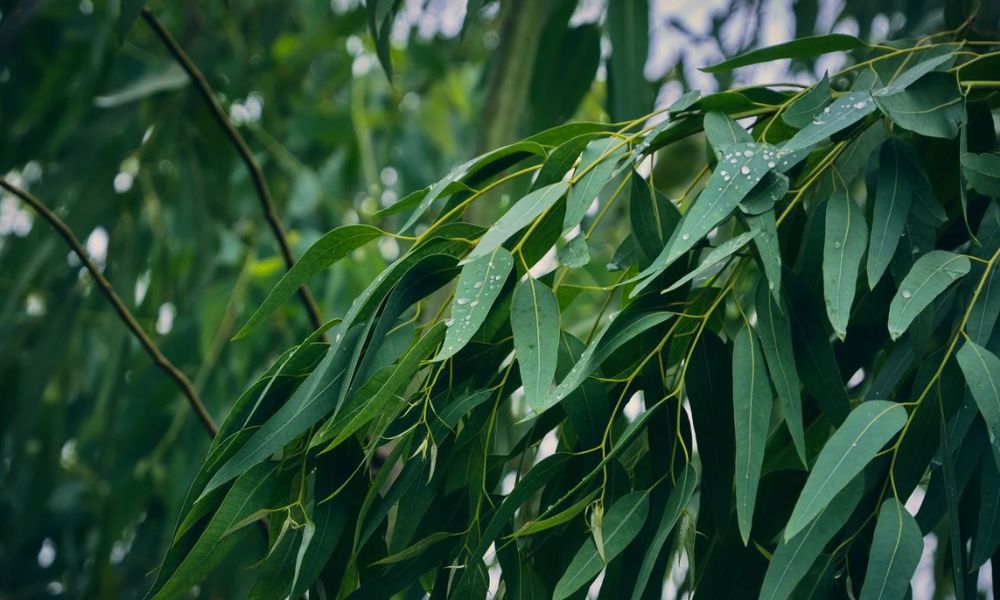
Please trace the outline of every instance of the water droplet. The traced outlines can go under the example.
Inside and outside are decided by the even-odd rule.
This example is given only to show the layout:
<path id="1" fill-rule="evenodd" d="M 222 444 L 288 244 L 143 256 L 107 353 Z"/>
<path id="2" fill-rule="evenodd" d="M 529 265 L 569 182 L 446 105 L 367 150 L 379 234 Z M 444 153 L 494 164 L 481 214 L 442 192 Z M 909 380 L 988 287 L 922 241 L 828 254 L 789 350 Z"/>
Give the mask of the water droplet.
<path id="1" fill-rule="evenodd" d="M 452 318 L 447 320 L 446 319 L 445 323 L 447 327 L 451 327 L 454 323 L 454 319 Z"/>
<path id="2" fill-rule="evenodd" d="M 771 161 L 767 163 L 769 168 L 774 168 L 776 165 L 777 164 L 773 161 Z"/>
<path id="3" fill-rule="evenodd" d="M 730 176 L 727 174 L 723 174 L 723 179 L 724 181 L 728 181 L 730 180 Z"/>
<path id="4" fill-rule="evenodd" d="M 723 170 L 721 171 L 720 172 L 723 177 L 724 177 L 728 175 L 727 171 Z"/>
<path id="5" fill-rule="evenodd" d="M 480 303 L 477 301 L 472 301 L 470 305 L 472 307 L 474 307 L 478 305 Z"/>
<path id="6" fill-rule="evenodd" d="M 834 247 L 838 249 L 841 248 L 841 244 L 842 245 L 840 241 L 835 241 L 834 243 Z"/>
<path id="7" fill-rule="evenodd" d="M 830 113 L 830 107 L 826 107 L 825 109 L 824 107 L 823 113 L 828 114 Z"/>
<path id="8" fill-rule="evenodd" d="M 468 299 L 462 298 L 458 298 L 455 302 L 459 305 L 464 305 L 468 303 L 469 301 Z"/>
<path id="9" fill-rule="evenodd" d="M 912 293 L 908 290 L 904 290 L 900 293 L 904 299 L 908 299 L 912 297 Z"/>
<path id="10" fill-rule="evenodd" d="M 750 172 L 750 168 L 747 166 L 743 166 L 740 172 L 744 175 L 748 175 Z"/>
<path id="11" fill-rule="evenodd" d="M 866 102 L 862 101 L 854 104 L 853 107 L 856 109 L 861 110 L 867 107 Z"/>
<path id="12" fill-rule="evenodd" d="M 690 234 L 688 233 L 686 233 L 681 236 L 682 241 L 683 240 L 686 241 L 690 239 Z"/>
<path id="13" fill-rule="evenodd" d="M 478 289 L 482 288 L 483 283 L 481 282 L 476 282 L 474 285 L 475 290 L 476 289 Z"/>
<path id="14" fill-rule="evenodd" d="M 773 281 L 769 281 L 768 283 L 768 287 L 770 290 L 774 290 L 775 286 Z"/>
<path id="15" fill-rule="evenodd" d="M 747 158 L 749 158 L 753 156 L 753 153 L 750 151 L 748 150 L 743 152 L 743 156 Z"/>

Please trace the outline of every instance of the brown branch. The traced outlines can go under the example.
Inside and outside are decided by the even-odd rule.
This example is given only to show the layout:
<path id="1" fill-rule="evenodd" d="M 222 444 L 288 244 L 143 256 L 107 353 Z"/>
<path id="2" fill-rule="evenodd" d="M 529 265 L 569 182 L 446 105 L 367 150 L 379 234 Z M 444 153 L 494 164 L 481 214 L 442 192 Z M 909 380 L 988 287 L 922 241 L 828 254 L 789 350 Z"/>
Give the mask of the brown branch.
<path id="1" fill-rule="evenodd" d="M 188 379 L 170 360 L 166 358 L 142 328 L 124 304 L 111 285 L 91 259 L 72 231 L 60 218 L 35 196 L 0 178 L 0 186 L 29 205 L 59 233 L 81 261 L 104 295 L 113 306 L 120 319 L 140 343 L 153 362 L 174 381 L 196 413 L 203 427 L 214 437 L 217 432 L 217 427 Z"/>
<path id="2" fill-rule="evenodd" d="M 149 8 L 145 7 L 141 12 L 142 16 L 176 60 L 186 72 L 208 107 L 214 119 L 223 130 L 241 157 L 250 174 L 266 219 L 278 244 L 287 269 L 291 269 L 295 260 L 276 212 L 267 184 L 260 167 L 242 136 L 233 126 L 216 98 L 203 74 L 160 22 Z M 304 284 L 298 290 L 301 299 L 314 329 L 319 329 L 323 324 L 318 307 L 308 288 Z"/>

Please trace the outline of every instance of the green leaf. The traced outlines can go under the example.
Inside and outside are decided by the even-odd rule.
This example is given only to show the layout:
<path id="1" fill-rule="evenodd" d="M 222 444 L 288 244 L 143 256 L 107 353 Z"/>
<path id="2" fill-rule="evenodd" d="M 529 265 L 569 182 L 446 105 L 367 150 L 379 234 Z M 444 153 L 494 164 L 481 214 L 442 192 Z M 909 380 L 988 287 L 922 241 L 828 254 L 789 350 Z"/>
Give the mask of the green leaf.
<path id="1" fill-rule="evenodd" d="M 188 554 L 159 589 L 149 595 L 153 600 L 163 600 L 184 597 L 190 589 L 202 580 L 235 546 L 240 536 L 228 535 L 236 526 L 244 522 L 265 507 L 270 497 L 275 480 L 274 475 L 279 463 L 258 464 L 238 478 Z"/>
<path id="2" fill-rule="evenodd" d="M 986 424 L 995 455 L 1000 456 L 1000 359 L 988 350 L 970 340 L 966 341 L 956 354 L 956 358 L 965 378 L 973 397 Z"/>
<path id="3" fill-rule="evenodd" d="M 888 498 L 881 506 L 873 537 L 867 571 L 859 600 L 901 600 L 907 596 L 910 589 L 910 581 L 920 560 L 923 549 L 923 536 L 917 523 L 897 498 Z"/>
<path id="4" fill-rule="evenodd" d="M 395 414 L 398 407 L 404 403 L 404 399 L 398 394 L 413 378 L 420 366 L 421 361 L 425 360 L 439 343 L 444 333 L 444 324 L 437 323 L 420 337 L 400 360 L 398 365 L 387 366 L 376 372 L 347 402 L 344 408 L 318 430 L 310 444 L 311 448 L 327 443 L 326 452 L 340 444 L 377 417 Z"/>
<path id="5" fill-rule="evenodd" d="M 831 88 L 826 73 L 820 81 L 790 104 L 782 114 L 782 120 L 790 126 L 800 129 L 810 124 L 814 117 L 831 101 Z"/>
<path id="6" fill-rule="evenodd" d="M 739 203 L 764 176 L 774 167 L 777 156 L 770 146 L 751 143 L 733 145 L 725 148 L 717 166 L 704 189 L 685 213 L 666 246 L 649 267 L 632 280 L 642 280 L 631 293 L 633 297 L 675 261 L 691 249 L 714 228 L 731 214 Z"/>
<path id="7" fill-rule="evenodd" d="M 729 239 L 710 250 L 703 261 L 693 270 L 677 280 L 669 287 L 665 289 L 662 293 L 669 292 L 682 286 L 688 282 L 706 273 L 715 266 L 724 261 L 738 251 L 744 248 L 756 235 L 757 231 L 750 231 Z"/>
<path id="8" fill-rule="evenodd" d="M 932 72 L 923 77 L 903 91 L 889 96 L 880 96 L 876 98 L 877 104 L 896 125 L 924 136 L 952 139 L 958 134 L 960 124 L 963 118 L 962 95 L 954 76 L 946 73 Z"/>
<path id="9" fill-rule="evenodd" d="M 780 299 L 781 285 L 782 259 L 777 230 L 776 220 L 774 211 L 768 211 L 755 215 L 748 215 L 745 219 L 750 230 L 754 234 L 753 241 L 767 280 L 767 286 L 775 300 Z"/>
<path id="10" fill-rule="evenodd" d="M 978 154 L 965 152 L 961 156 L 961 165 L 963 174 L 975 190 L 984 195 L 994 197 L 1000 197 L 1000 155 L 990 153 Z"/>
<path id="11" fill-rule="evenodd" d="M 595 369 L 616 350 L 645 331 L 668 320 L 674 313 L 658 311 L 660 312 L 632 313 L 623 314 L 611 321 L 599 332 L 581 355 L 579 361 L 548 396 L 535 413 L 540 413 L 557 404 L 578 388 Z"/>
<path id="12" fill-rule="evenodd" d="M 591 204 L 612 177 L 618 162 L 626 153 L 628 146 L 616 137 L 605 137 L 595 139 L 589 143 L 582 153 L 576 172 L 581 173 L 589 169 L 571 188 L 568 195 L 563 225 L 563 231 L 570 230 L 581 222 Z"/>
<path id="13" fill-rule="evenodd" d="M 536 412 L 550 391 L 555 376 L 560 335 L 560 313 L 556 296 L 549 287 L 528 275 L 515 289 L 510 310 L 510 319 L 516 356 L 527 405 Z"/>
<path id="14" fill-rule="evenodd" d="M 478 257 L 465 265 L 459 277 L 451 307 L 444 344 L 433 360 L 440 361 L 449 358 L 461 350 L 472 338 L 486 319 L 494 303 L 501 292 L 514 264 L 513 256 L 505 248 L 499 247 L 493 249 L 489 254 Z"/>
<path id="15" fill-rule="evenodd" d="M 659 523 L 645 554 L 638 574 L 632 596 L 632 600 L 640 600 L 643 596 L 651 574 L 658 560 L 663 547 L 669 535 L 680 518 L 692 496 L 698 484 L 698 477 L 694 468 L 689 463 L 676 478 L 676 482 L 668 498 Z"/>
<path id="16" fill-rule="evenodd" d="M 649 182 L 634 173 L 630 183 L 629 216 L 632 230 L 640 248 L 647 260 L 646 265 L 661 252 L 682 216 L 671 201 L 657 192 L 651 193 Z"/>
<path id="17" fill-rule="evenodd" d="M 854 477 L 858 475 L 884 445 L 902 429 L 907 419 L 906 410 L 900 405 L 889 401 L 873 400 L 863 402 L 852 411 L 844 422 L 829 439 L 819 454 L 785 528 L 784 539 L 789 540 L 805 528 Z"/>
<path id="18" fill-rule="evenodd" d="M 413 558 L 422 554 L 431 546 L 449 538 L 463 534 L 460 532 L 435 532 L 416 542 L 404 549 L 396 553 L 387 556 L 372 563 L 372 565 L 381 565 L 390 564 Z"/>
<path id="19" fill-rule="evenodd" d="M 841 339 L 845 338 L 856 287 L 856 282 L 868 235 L 866 222 L 860 208 L 856 206 L 844 189 L 838 189 L 829 198 L 826 209 L 826 233 L 824 237 L 823 272 L 823 282 L 824 296 L 828 318 L 835 332 Z"/>
<path id="20" fill-rule="evenodd" d="M 769 293 L 768 287 L 762 280 L 758 288 L 756 300 L 757 323 L 755 328 L 760 340 L 771 381 L 776 391 L 780 406 L 796 450 L 803 464 L 806 464 L 806 456 L 801 397 L 801 383 L 796 369 L 788 307 L 781 297 L 777 303 Z"/>
<path id="21" fill-rule="evenodd" d="M 590 255 L 589 248 L 586 237 L 582 234 L 579 234 L 563 244 L 559 244 L 557 248 L 557 257 L 560 264 L 572 269 L 580 268 L 586 266 L 590 261 Z"/>
<path id="22" fill-rule="evenodd" d="M 754 139 L 743 127 L 723 113 L 714 111 L 705 113 L 703 124 L 705 135 L 717 157 L 723 155 L 726 147 L 734 144 L 747 143 L 754 143 Z"/>
<path id="23" fill-rule="evenodd" d="M 826 35 L 803 37 L 781 44 L 753 50 L 708 67 L 702 68 L 704 72 L 713 73 L 730 70 L 740 67 L 787 58 L 797 59 L 814 58 L 828 53 L 853 50 L 865 47 L 865 43 L 857 37 L 844 34 L 834 33 Z"/>
<path id="24" fill-rule="evenodd" d="M 296 558 L 296 566 L 290 598 L 300 598 L 316 580 L 334 552 L 348 519 L 348 508 L 344 502 L 335 499 L 318 503 L 313 509 L 312 520 L 308 525 L 314 527 L 310 537 L 304 537 Z M 323 485 L 318 496 L 334 492 Z"/>
<path id="25" fill-rule="evenodd" d="M 900 284 L 899 290 L 891 302 L 888 318 L 888 329 L 892 340 L 897 339 L 907 330 L 914 319 L 946 289 L 957 280 L 969 272 L 971 265 L 969 260 L 966 256 L 935 249 L 920 257 Z"/>
<path id="26" fill-rule="evenodd" d="M 123 42 L 128 32 L 139 15 L 145 4 L 145 0 L 121 0 L 119 9 L 118 28 L 117 26 L 119 42 Z"/>
<path id="27" fill-rule="evenodd" d="M 243 473 L 255 465 L 262 462 L 313 425 L 334 408 L 327 400 L 331 389 L 345 378 L 345 372 L 364 326 L 359 325 L 342 334 L 343 324 L 337 328 L 337 343 L 329 349 L 324 358 L 281 408 L 257 430 L 251 438 L 216 472 L 203 491 L 203 495 Z"/>
<path id="28" fill-rule="evenodd" d="M 573 167 L 582 152 L 594 137 L 596 133 L 587 133 L 569 139 L 558 146 L 547 157 L 532 184 L 531 190 L 533 191 L 551 184 L 559 182 Z"/>
<path id="29" fill-rule="evenodd" d="M 977 525 L 977 532 L 974 538 L 972 556 L 969 566 L 974 569 L 981 567 L 994 553 L 1000 543 L 1000 495 L 996 494 L 1000 486 L 1000 475 L 995 460 L 991 454 L 985 454 L 981 460 L 980 479 L 980 492 Z"/>
<path id="30" fill-rule="evenodd" d="M 770 561 L 763 581 L 759 598 L 763 600 L 782 600 L 793 597 L 793 593 L 832 538 L 846 523 L 861 499 L 864 491 L 863 477 L 855 477 L 835 498 L 805 529 L 790 539 L 781 540 Z"/>
<path id="31" fill-rule="evenodd" d="M 512 533 L 510 537 L 515 538 L 532 535 L 552 528 L 568 522 L 581 513 L 595 498 L 599 490 L 594 490 L 566 509 L 563 510 L 550 517 L 528 521 L 520 528 L 516 531 Z"/>
<path id="32" fill-rule="evenodd" d="M 843 130 L 859 121 L 876 110 L 876 106 L 869 92 L 865 91 L 854 91 L 846 94 L 838 98 L 816 115 L 812 121 L 801 129 L 782 147 L 780 154 L 789 154 L 810 148 L 825 139 Z"/>
<path id="33" fill-rule="evenodd" d="M 568 567 L 556 584 L 553 594 L 553 600 L 563 600 L 591 581 L 602 569 L 605 563 L 611 561 L 620 554 L 639 533 L 647 517 L 649 508 L 649 491 L 637 491 L 625 495 L 618 499 L 605 514 L 601 525 L 605 557 L 603 561 L 598 553 L 592 537 L 588 537 L 574 556 Z"/>
<path id="34" fill-rule="evenodd" d="M 262 304 L 251 316 L 232 339 L 238 339 L 245 336 L 261 324 L 270 314 L 287 300 L 299 287 L 311 277 L 321 272 L 350 253 L 383 233 L 380 229 L 368 225 L 354 224 L 336 228 L 324 235 L 311 246 L 279 280 Z"/>
<path id="35" fill-rule="evenodd" d="M 601 61 L 601 29 L 597 24 L 591 23 L 568 27 L 574 6 L 567 5 L 551 14 L 543 30 L 532 70 L 529 91 L 531 102 L 533 129 L 563 122 L 573 117 L 581 101 L 591 87 Z"/>
<path id="36" fill-rule="evenodd" d="M 948 53 L 922 61 L 893 78 L 892 81 L 882 88 L 874 92 L 874 97 L 886 96 L 890 96 L 900 92 L 907 88 L 925 75 L 935 70 L 940 66 L 946 63 L 950 65 L 954 63 L 956 55 Z"/>
<path id="37" fill-rule="evenodd" d="M 483 170 L 498 163 L 516 162 L 518 158 L 525 156 L 545 156 L 545 150 L 542 142 L 529 139 L 495 149 L 462 164 L 455 168 L 445 177 L 430 187 L 427 194 L 422 198 L 414 211 L 401 228 L 400 233 L 405 232 L 417 222 L 436 200 L 451 191 L 455 190 L 454 184 L 464 179 L 470 178 Z"/>
<path id="38" fill-rule="evenodd" d="M 647 0 L 631 0 L 627 2 L 613 2 L 608 5 L 605 28 L 611 45 L 611 54 L 607 61 L 608 101 L 608 113 L 613 121 L 623 121 L 637 118 L 651 111 L 653 107 L 653 89 L 643 76 L 649 48 L 649 9 Z"/>
<path id="39" fill-rule="evenodd" d="M 777 172 L 771 172 L 764 177 L 739 204 L 740 210 L 748 215 L 759 215 L 773 210 L 777 202 L 784 198 L 789 189 L 789 181 L 787 177 Z"/>
<path id="40" fill-rule="evenodd" d="M 469 263 L 477 259 L 491 254 L 518 231 L 528 225 L 536 218 L 544 213 L 558 201 L 566 192 L 569 188 L 568 183 L 560 181 L 529 193 L 517 202 L 487 230 L 471 253 L 465 258 L 462 264 Z"/>
<path id="41" fill-rule="evenodd" d="M 904 229 L 914 191 L 911 184 L 914 174 L 907 168 L 909 164 L 905 157 L 905 143 L 896 138 L 891 138 L 882 145 L 879 153 L 878 172 L 871 231 L 871 237 L 867 259 L 867 268 L 869 289 L 873 289 L 884 273 L 895 252 Z"/>
<path id="42" fill-rule="evenodd" d="M 768 434 L 773 401 L 771 386 L 767 376 L 764 356 L 757 341 L 748 326 L 743 326 L 736 335 L 733 354 L 733 395 L 735 446 L 735 478 L 737 518 L 741 537 L 745 545 L 749 541 L 757 492 Z"/>

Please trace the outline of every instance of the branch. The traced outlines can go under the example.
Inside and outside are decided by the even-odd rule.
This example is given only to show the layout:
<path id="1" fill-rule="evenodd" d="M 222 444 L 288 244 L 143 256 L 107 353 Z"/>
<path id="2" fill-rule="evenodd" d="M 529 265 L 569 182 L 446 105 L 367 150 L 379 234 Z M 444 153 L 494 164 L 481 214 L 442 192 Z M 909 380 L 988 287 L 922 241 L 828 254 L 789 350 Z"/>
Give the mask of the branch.
<path id="1" fill-rule="evenodd" d="M 29 205 L 59 233 L 81 261 L 108 300 L 112 304 L 120 319 L 140 343 L 153 362 L 175 382 L 197 415 L 204 428 L 214 437 L 217 432 L 217 427 L 188 379 L 170 360 L 166 358 L 128 310 L 109 282 L 93 262 L 84 248 L 68 226 L 53 212 L 35 196 L 0 178 L 0 186 Z"/>
<path id="2" fill-rule="evenodd" d="M 233 126 L 216 98 L 203 74 L 160 22 L 149 8 L 145 7 L 141 12 L 142 16 L 188 75 L 208 107 L 214 119 L 235 147 L 250 174 L 266 219 L 278 244 L 287 269 L 291 269 L 295 261 L 281 224 L 277 216 L 269 190 L 261 169 L 244 139 Z M 308 288 L 304 284 L 298 292 L 314 329 L 320 329 L 323 324 L 317 305 Z"/>

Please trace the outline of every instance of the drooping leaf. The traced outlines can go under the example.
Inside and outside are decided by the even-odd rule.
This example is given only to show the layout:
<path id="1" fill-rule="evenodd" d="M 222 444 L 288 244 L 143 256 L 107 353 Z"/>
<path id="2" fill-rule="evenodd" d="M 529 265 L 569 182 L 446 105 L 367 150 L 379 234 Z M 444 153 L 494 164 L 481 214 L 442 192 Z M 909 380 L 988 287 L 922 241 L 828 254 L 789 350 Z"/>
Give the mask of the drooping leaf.
<path id="1" fill-rule="evenodd" d="M 558 146 L 547 157 L 532 184 L 532 191 L 560 181 L 571 170 L 583 151 L 594 137 L 596 133 L 587 133 L 569 139 Z"/>
<path id="2" fill-rule="evenodd" d="M 280 279 L 263 302 L 236 334 L 233 339 L 242 338 L 256 328 L 276 309 L 280 306 L 307 280 L 373 239 L 382 235 L 382 231 L 375 227 L 359 224 L 353 224 L 336 228 L 324 235 L 311 246 Z"/>
<path id="3" fill-rule="evenodd" d="M 780 154 L 791 154 L 811 147 L 823 140 L 843 130 L 864 118 L 876 110 L 876 106 L 870 94 L 865 91 L 855 91 L 844 95 L 836 99 L 816 115 L 811 122 L 798 131 L 780 150 Z"/>
<path id="4" fill-rule="evenodd" d="M 953 64 L 955 60 L 955 54 L 944 54 L 923 60 L 894 77 L 888 84 L 874 92 L 874 97 L 885 96 L 891 96 L 904 90 L 928 73 L 936 70 L 941 66 L 947 64 Z"/>
<path id="5" fill-rule="evenodd" d="M 826 212 L 826 233 L 824 239 L 823 268 L 823 288 L 828 318 L 836 333 L 842 340 L 845 336 L 856 287 L 856 282 L 868 235 L 866 222 L 861 210 L 849 197 L 846 190 L 840 189 L 833 193 L 827 203 Z"/>
<path id="6" fill-rule="evenodd" d="M 333 409 L 330 402 L 324 401 L 332 389 L 345 378 L 346 370 L 364 327 L 360 325 L 351 328 L 346 333 L 342 333 L 343 324 L 338 327 L 337 341 L 323 359 L 283 406 L 255 432 L 253 436 L 216 472 L 203 491 L 203 495 L 247 471 L 252 467 L 262 462 L 283 446 L 305 431 Z"/>
<path id="7" fill-rule="evenodd" d="M 649 9 L 647 0 L 634 0 L 627 2 L 616 2 L 608 5 L 606 29 L 611 46 L 611 54 L 607 62 L 608 72 L 608 113 L 613 121 L 624 121 L 638 118 L 652 110 L 653 96 L 652 88 L 643 75 L 649 49 Z"/>
<path id="8" fill-rule="evenodd" d="M 714 248 L 707 254 L 702 262 L 693 270 L 674 282 L 674 283 L 663 291 L 663 293 L 669 292 L 706 273 L 715 266 L 724 261 L 737 252 L 742 249 L 754 238 L 757 233 L 756 231 L 750 231 L 729 239 Z"/>
<path id="9" fill-rule="evenodd" d="M 879 152 L 878 180 L 875 197 L 871 231 L 871 237 L 867 258 L 867 271 L 869 288 L 873 289 L 887 268 L 896 250 L 908 216 L 913 195 L 911 183 L 914 174 L 909 171 L 908 163 L 904 157 L 904 143 L 897 138 L 891 138 L 884 143 Z"/>
<path id="10" fill-rule="evenodd" d="M 977 530 L 974 539 L 972 555 L 969 566 L 975 569 L 980 568 L 995 552 L 1000 543 L 1000 496 L 996 492 L 1000 487 L 1000 472 L 992 454 L 984 454 L 980 468 L 980 490 L 977 525 Z"/>
<path id="11" fill-rule="evenodd" d="M 705 188 L 683 215 L 681 220 L 667 244 L 649 267 L 634 279 L 642 280 L 631 293 L 633 297 L 676 260 L 691 249 L 715 227 L 729 216 L 739 203 L 764 176 L 774 167 L 777 157 L 775 151 L 768 146 L 753 143 L 732 145 L 725 149 L 717 167 L 709 179 Z"/>
<path id="12" fill-rule="evenodd" d="M 681 218 L 680 213 L 671 201 L 658 192 L 651 193 L 649 183 L 637 175 L 633 175 L 630 183 L 629 216 L 634 237 L 646 261 L 641 266 L 648 265 L 663 249 Z"/>
<path id="13" fill-rule="evenodd" d="M 1000 456 L 1000 358 L 985 348 L 967 339 L 956 354 L 956 358 L 965 378 L 972 395 L 987 426 L 990 441 L 993 446 L 995 455 Z"/>
<path id="14" fill-rule="evenodd" d="M 797 585 L 806 577 L 810 568 L 836 533 L 843 527 L 861 499 L 864 489 L 863 478 L 856 476 L 806 528 L 790 539 L 781 539 L 768 566 L 761 588 L 760 596 L 761 600 L 783 600 L 792 597 Z"/>
<path id="15" fill-rule="evenodd" d="M 605 137 L 595 139 L 589 143 L 582 154 L 576 173 L 586 173 L 570 188 L 567 200 L 567 206 L 563 224 L 563 231 L 569 230 L 580 223 L 592 203 L 611 178 L 619 161 L 627 151 L 627 145 L 616 137 Z"/>
<path id="16" fill-rule="evenodd" d="M 437 323 L 419 338 L 400 360 L 398 364 L 385 367 L 378 371 L 364 384 L 335 416 L 324 424 L 316 433 L 310 445 L 314 447 L 325 444 L 329 450 L 335 447 L 379 416 L 394 414 L 403 401 L 398 392 L 408 384 L 418 369 L 421 361 L 426 359 L 439 343 L 444 334 L 444 324 Z"/>
<path id="17" fill-rule="evenodd" d="M 784 539 L 789 540 L 805 528 L 831 501 L 874 457 L 879 450 L 897 433 L 903 428 L 907 418 L 906 410 L 900 405 L 889 401 L 875 400 L 862 403 L 853 410 L 844 422 L 829 439 L 819 454 L 785 528 Z"/>
<path id="18" fill-rule="evenodd" d="M 597 576 L 606 563 L 618 556 L 640 531 L 647 517 L 649 508 L 649 491 L 636 491 L 619 498 L 605 514 L 601 525 L 604 550 L 604 560 L 599 554 L 592 537 L 586 539 L 557 583 L 553 592 L 553 600 L 564 600 Z"/>
<path id="19" fill-rule="evenodd" d="M 806 454 L 801 399 L 801 385 L 798 375 L 795 362 L 788 308 L 782 297 L 777 303 L 769 292 L 767 283 L 762 280 L 756 296 L 757 322 L 755 328 L 760 340 L 771 381 L 777 394 L 782 413 L 797 452 L 803 464 L 806 464 Z"/>
<path id="20" fill-rule="evenodd" d="M 933 72 L 926 75 L 902 91 L 892 95 L 876 97 L 876 103 L 896 125 L 924 136 L 952 139 L 959 133 L 959 125 L 963 117 L 962 98 L 961 92 L 953 75 L 945 73 Z"/>
<path id="21" fill-rule="evenodd" d="M 587 377 L 613 352 L 645 331 L 668 320 L 674 314 L 669 312 L 647 312 L 621 315 L 607 324 L 594 338 L 571 371 L 549 394 L 537 412 L 543 411 L 557 404 L 578 388 Z"/>
<path id="22" fill-rule="evenodd" d="M 900 284 L 899 290 L 891 302 L 888 318 L 888 329 L 892 340 L 898 339 L 906 330 L 917 316 L 954 282 L 969 272 L 971 267 L 970 260 L 965 256 L 941 250 L 933 250 L 920 257 Z"/>
<path id="23" fill-rule="evenodd" d="M 735 444 L 735 469 L 736 505 L 739 528 L 744 544 L 748 544 L 767 439 L 773 400 L 771 384 L 767 376 L 764 356 L 757 340 L 748 327 L 742 327 L 734 340 L 733 363 L 733 397 Z"/>
<path id="24" fill-rule="evenodd" d="M 645 554 L 633 589 L 632 600 L 640 600 L 643 596 L 652 572 L 667 538 L 674 528 L 695 491 L 698 481 L 697 473 L 692 466 L 688 465 L 676 478 L 675 484 L 668 498 L 659 523 Z"/>
<path id="25" fill-rule="evenodd" d="M 764 177 L 739 204 L 741 211 L 749 215 L 758 215 L 774 209 L 775 205 L 786 195 L 789 189 L 789 181 L 787 177 L 777 172 L 771 172 Z"/>
<path id="26" fill-rule="evenodd" d="M 536 410 L 550 391 L 556 370 L 560 332 L 560 314 L 556 296 L 549 287 L 529 276 L 515 287 L 510 311 L 510 318 L 516 357 L 527 404 L 532 410 Z"/>
<path id="27" fill-rule="evenodd" d="M 530 96 L 534 129 L 566 121 L 574 115 L 582 99 L 591 87 L 600 63 L 601 53 L 600 49 L 601 27 L 591 23 L 569 27 L 574 6 L 566 4 L 565 8 L 552 12 L 542 34 L 531 75 Z"/>
<path id="28" fill-rule="evenodd" d="M 754 236 L 753 241 L 767 281 L 767 286 L 773 297 L 779 299 L 781 292 L 781 283 L 782 261 L 777 230 L 776 219 L 774 211 L 768 211 L 755 215 L 747 215 L 746 220 L 747 224 Z"/>
<path id="29" fill-rule="evenodd" d="M 526 226 L 553 206 L 566 192 L 570 185 L 561 181 L 531 192 L 517 202 L 489 228 L 469 255 L 464 259 L 463 263 L 468 263 L 484 256 L 490 255 L 519 230 Z"/>
<path id="30" fill-rule="evenodd" d="M 987 196 L 1000 197 L 1000 155 L 987 153 L 977 154 L 968 152 L 961 155 L 961 163 L 962 171 L 965 177 L 976 191 Z"/>
<path id="31" fill-rule="evenodd" d="M 860 596 L 860 600 L 885 600 L 905 598 L 910 590 L 910 581 L 919 562 L 923 549 L 923 536 L 917 523 L 902 504 L 895 498 L 889 498 L 882 503 L 876 525 L 869 558 L 868 568 Z"/>
<path id="32" fill-rule="evenodd" d="M 789 105 L 787 109 L 782 113 L 782 119 L 786 124 L 800 129 L 808 125 L 819 112 L 831 101 L 831 89 L 828 77 L 825 73 L 823 78 L 815 85 Z"/>
<path id="33" fill-rule="evenodd" d="M 440 361 L 449 358 L 461 350 L 470 340 L 486 319 L 514 265 L 514 258 L 508 251 L 501 247 L 466 264 L 459 277 L 454 298 L 451 304 L 451 312 L 444 344 L 433 360 Z"/>
<path id="34" fill-rule="evenodd" d="M 702 68 L 704 72 L 712 73 L 730 70 L 740 67 L 776 60 L 790 58 L 796 59 L 813 58 L 833 52 L 847 51 L 862 48 L 866 45 L 863 41 L 856 37 L 844 34 L 834 33 L 825 35 L 802 37 L 788 42 L 750 51 L 708 67 Z"/>

